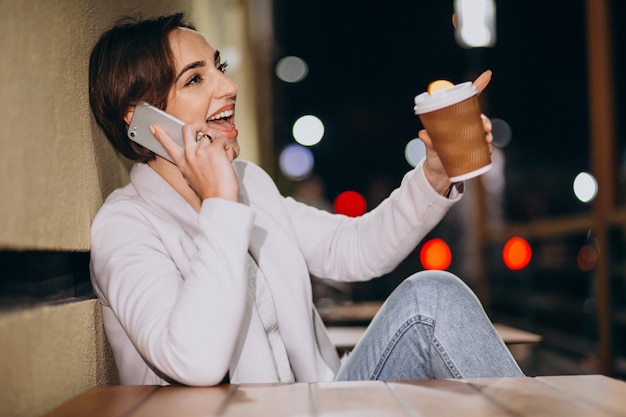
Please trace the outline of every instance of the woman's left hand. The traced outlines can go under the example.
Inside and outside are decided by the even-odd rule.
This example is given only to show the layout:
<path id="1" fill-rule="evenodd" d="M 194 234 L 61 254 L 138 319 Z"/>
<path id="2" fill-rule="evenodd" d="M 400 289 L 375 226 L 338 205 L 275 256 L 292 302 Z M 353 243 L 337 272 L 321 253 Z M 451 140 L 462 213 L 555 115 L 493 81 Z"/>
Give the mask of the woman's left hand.
<path id="1" fill-rule="evenodd" d="M 441 161 L 432 144 L 432 140 L 424 128 L 418 132 L 419 138 L 423 141 L 426 147 L 426 159 L 423 166 L 424 172 L 427 179 L 433 188 L 439 193 L 443 195 L 447 194 L 450 187 L 451 183 Z M 490 82 L 492 72 L 488 70 L 480 75 L 473 83 L 480 93 Z M 486 140 L 490 147 L 493 141 L 491 120 L 484 115 L 481 115 L 486 136 Z"/>

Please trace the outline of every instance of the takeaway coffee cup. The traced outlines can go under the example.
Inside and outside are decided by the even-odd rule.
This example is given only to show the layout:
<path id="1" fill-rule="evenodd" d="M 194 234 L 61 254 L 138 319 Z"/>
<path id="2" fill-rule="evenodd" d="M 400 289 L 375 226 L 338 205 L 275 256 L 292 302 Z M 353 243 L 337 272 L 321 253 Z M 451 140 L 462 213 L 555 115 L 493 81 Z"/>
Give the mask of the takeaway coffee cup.
<path id="1" fill-rule="evenodd" d="M 489 146 L 486 141 L 478 99 L 478 89 L 470 82 L 466 82 L 433 93 L 425 92 L 415 97 L 415 113 L 419 117 L 432 140 L 435 149 L 451 181 L 458 182 L 472 178 L 487 172 L 491 167 Z"/>

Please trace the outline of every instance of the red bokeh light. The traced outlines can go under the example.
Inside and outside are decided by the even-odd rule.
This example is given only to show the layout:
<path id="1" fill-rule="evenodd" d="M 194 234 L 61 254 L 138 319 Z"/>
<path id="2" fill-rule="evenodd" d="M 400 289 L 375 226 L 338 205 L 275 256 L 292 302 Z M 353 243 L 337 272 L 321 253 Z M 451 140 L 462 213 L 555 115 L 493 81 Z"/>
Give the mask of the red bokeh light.
<path id="1" fill-rule="evenodd" d="M 428 270 L 444 270 L 448 268 L 451 262 L 452 257 L 450 248 L 442 239 L 437 238 L 427 241 L 422 247 L 420 253 L 420 260 L 424 268 Z"/>
<path id="2" fill-rule="evenodd" d="M 334 209 L 336 213 L 346 215 L 352 217 L 356 217 L 360 216 L 366 212 L 366 200 L 360 193 L 353 191 L 345 191 L 337 196 L 334 201 Z"/>
<path id="3" fill-rule="evenodd" d="M 507 241 L 502 252 L 502 257 L 505 264 L 510 270 L 520 270 L 527 266 L 532 257 L 532 251 L 529 243 L 524 239 L 520 237 L 513 237 Z"/>
<path id="4" fill-rule="evenodd" d="M 593 246 L 589 245 L 584 245 L 579 251 L 577 255 L 577 265 L 581 271 L 588 271 L 592 269 L 596 264 L 598 257 L 598 252 Z"/>

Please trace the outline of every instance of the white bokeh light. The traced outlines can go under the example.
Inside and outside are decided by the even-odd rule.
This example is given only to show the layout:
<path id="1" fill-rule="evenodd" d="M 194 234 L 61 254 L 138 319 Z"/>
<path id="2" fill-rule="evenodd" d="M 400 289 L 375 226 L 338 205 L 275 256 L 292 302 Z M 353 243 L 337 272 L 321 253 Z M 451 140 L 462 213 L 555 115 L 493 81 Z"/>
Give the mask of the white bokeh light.
<path id="1" fill-rule="evenodd" d="M 296 83 L 303 80 L 308 75 L 308 66 L 305 61 L 298 57 L 294 56 L 286 56 L 279 60 L 275 69 L 277 77 L 282 80 L 289 83 Z"/>
<path id="2" fill-rule="evenodd" d="M 228 64 L 227 71 L 236 72 L 240 68 L 242 59 L 240 50 L 236 47 L 232 46 L 227 46 L 219 51 L 223 62 L 227 62 Z"/>
<path id="3" fill-rule="evenodd" d="M 506 161 L 505 154 L 501 149 L 494 147 L 492 151 L 491 158 L 492 168 L 482 176 L 482 181 L 485 188 L 490 194 L 498 194 L 503 192 L 506 184 L 505 171 L 505 163 Z"/>
<path id="4" fill-rule="evenodd" d="M 289 144 L 281 152 L 279 158 L 279 165 L 282 172 L 286 177 L 292 180 L 300 180 L 310 175 L 314 166 L 314 157 L 312 153 L 308 148 L 295 144 Z"/>
<path id="5" fill-rule="evenodd" d="M 503 148 L 507 147 L 510 143 L 512 138 L 512 130 L 509 124 L 502 119 L 494 118 L 490 120 L 492 123 L 493 145 L 496 147 Z"/>
<path id="6" fill-rule="evenodd" d="M 482 26 L 470 27 L 464 26 L 461 32 L 461 35 L 465 41 L 469 46 L 475 47 L 487 45 L 491 42 L 491 35 L 488 29 Z"/>
<path id="7" fill-rule="evenodd" d="M 593 200 L 597 194 L 598 189 L 598 185 L 596 180 L 591 174 L 584 172 L 580 172 L 575 178 L 573 185 L 574 194 L 580 201 L 585 203 L 589 202 Z"/>
<path id="8" fill-rule="evenodd" d="M 415 139 L 410 140 L 405 147 L 405 158 L 410 166 L 414 167 L 425 157 L 426 153 L 426 149 L 424 144 L 422 140 L 418 138 L 413 138 Z"/>
<path id="9" fill-rule="evenodd" d="M 467 48 L 482 47 L 490 47 L 494 45 L 496 36 L 495 19 L 495 4 L 494 0 L 455 0 L 454 6 L 456 18 L 456 38 L 458 43 L 462 46 Z"/>
<path id="10" fill-rule="evenodd" d="M 320 142 L 324 134 L 324 126 L 321 120 L 315 116 L 311 115 L 305 115 L 296 120 L 293 126 L 292 131 L 294 139 L 300 144 L 304 146 L 312 146 Z"/>

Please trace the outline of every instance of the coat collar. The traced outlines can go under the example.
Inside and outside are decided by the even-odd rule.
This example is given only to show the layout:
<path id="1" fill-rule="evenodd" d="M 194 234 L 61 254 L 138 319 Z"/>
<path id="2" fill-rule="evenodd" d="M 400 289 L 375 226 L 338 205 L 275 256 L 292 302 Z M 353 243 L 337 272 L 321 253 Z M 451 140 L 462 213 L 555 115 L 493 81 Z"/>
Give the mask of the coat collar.
<path id="1" fill-rule="evenodd" d="M 173 219 L 177 223 L 181 225 L 189 233 L 197 231 L 198 227 L 198 213 L 166 180 L 147 164 L 141 163 L 137 163 L 131 168 L 130 181 L 140 197 L 150 206 L 165 217 Z"/>

